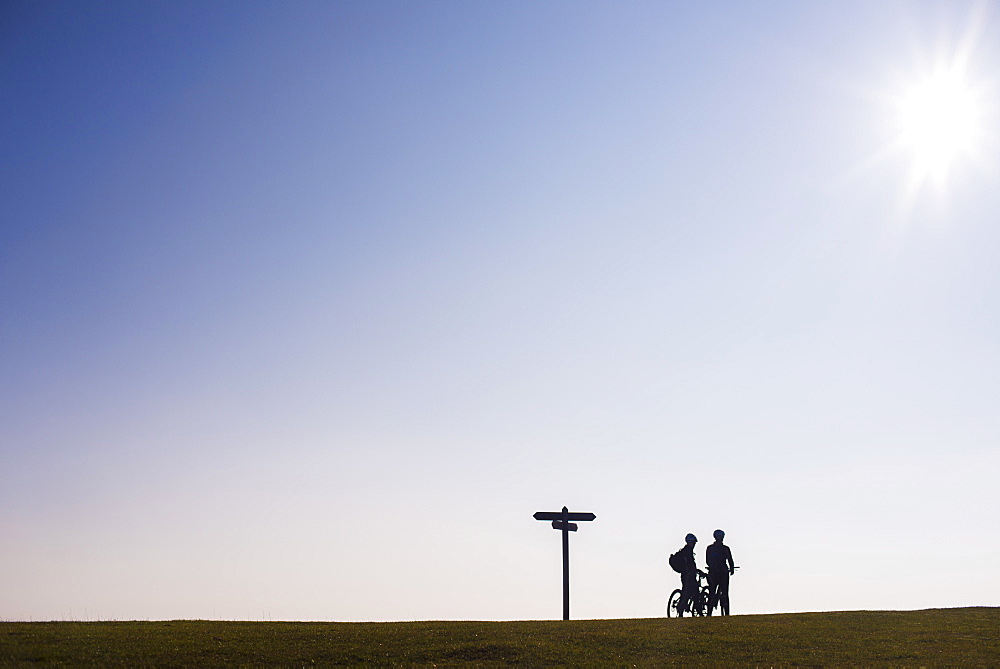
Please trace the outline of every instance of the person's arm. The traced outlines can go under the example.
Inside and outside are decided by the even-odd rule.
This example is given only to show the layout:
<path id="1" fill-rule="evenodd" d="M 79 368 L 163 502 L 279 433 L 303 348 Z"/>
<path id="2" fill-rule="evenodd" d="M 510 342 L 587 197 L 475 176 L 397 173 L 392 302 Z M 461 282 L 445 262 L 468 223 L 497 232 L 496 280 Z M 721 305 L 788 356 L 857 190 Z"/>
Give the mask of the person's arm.
<path id="1" fill-rule="evenodd" d="M 735 570 L 735 566 L 731 551 L 727 546 L 726 556 L 728 563 L 730 575 L 733 575 Z"/>

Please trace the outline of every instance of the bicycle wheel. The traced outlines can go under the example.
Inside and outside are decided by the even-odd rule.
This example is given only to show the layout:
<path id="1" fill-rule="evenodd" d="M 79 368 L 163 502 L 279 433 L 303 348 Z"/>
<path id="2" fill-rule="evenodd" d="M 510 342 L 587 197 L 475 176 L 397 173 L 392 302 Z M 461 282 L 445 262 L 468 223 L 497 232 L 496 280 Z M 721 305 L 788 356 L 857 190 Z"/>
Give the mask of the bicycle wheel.
<path id="1" fill-rule="evenodd" d="M 689 609 L 692 615 L 697 616 L 703 616 L 707 615 L 708 601 L 708 588 L 702 588 L 697 593 L 689 605 Z"/>
<path id="2" fill-rule="evenodd" d="M 671 594 L 668 601 L 666 612 L 667 617 L 680 617 L 677 607 L 681 596 L 681 589 L 675 589 Z"/>
<path id="3" fill-rule="evenodd" d="M 702 613 L 699 615 L 712 615 L 709 608 L 711 600 L 711 588 L 707 586 L 701 589 L 699 593 L 699 603 Z"/>

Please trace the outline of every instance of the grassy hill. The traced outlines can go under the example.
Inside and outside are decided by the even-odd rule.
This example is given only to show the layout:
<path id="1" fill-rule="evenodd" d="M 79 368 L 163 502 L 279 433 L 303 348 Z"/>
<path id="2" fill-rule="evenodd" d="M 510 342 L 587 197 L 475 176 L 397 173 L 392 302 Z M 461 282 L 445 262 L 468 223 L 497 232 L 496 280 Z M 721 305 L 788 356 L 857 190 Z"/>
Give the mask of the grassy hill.
<path id="1" fill-rule="evenodd" d="M 0 623 L 0 664 L 199 665 L 510 665 L 660 666 L 673 664 L 818 665 L 996 665 L 1000 660 L 1000 608 L 967 608 L 897 612 L 835 612 L 702 618 L 569 621 L 354 623 L 234 622 L 205 621 Z"/>

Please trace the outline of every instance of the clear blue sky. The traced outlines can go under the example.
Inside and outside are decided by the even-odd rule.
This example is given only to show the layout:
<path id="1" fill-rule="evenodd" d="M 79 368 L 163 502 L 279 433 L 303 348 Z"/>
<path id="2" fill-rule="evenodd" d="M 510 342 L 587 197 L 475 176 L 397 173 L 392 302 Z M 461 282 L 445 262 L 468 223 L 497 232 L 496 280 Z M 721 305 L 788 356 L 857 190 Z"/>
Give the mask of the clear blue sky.
<path id="1" fill-rule="evenodd" d="M 0 568 L 0 619 L 171 618 L 366 620 L 559 618 L 561 614 L 559 536 L 531 513 L 562 507 L 598 514 L 571 539 L 574 618 L 657 617 L 677 579 L 665 562 L 689 531 L 699 535 L 699 561 L 714 529 L 724 528 L 740 569 L 732 584 L 734 613 L 994 605 L 1000 600 L 998 498 L 1000 407 L 1000 5 L 959 2 L 13 2 L 0 6 Z M 974 102 L 975 139 L 928 169 L 900 127 L 906 92 L 942 69 L 955 72 Z"/>

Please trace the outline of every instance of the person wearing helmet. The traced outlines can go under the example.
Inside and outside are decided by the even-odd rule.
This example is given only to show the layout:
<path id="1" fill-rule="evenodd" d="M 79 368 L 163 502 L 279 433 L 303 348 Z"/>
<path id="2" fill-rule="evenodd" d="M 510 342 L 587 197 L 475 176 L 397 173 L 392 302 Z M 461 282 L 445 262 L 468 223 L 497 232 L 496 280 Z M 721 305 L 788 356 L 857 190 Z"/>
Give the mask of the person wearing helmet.
<path id="1" fill-rule="evenodd" d="M 734 572 L 735 567 L 730 548 L 723 543 L 725 534 L 721 529 L 717 529 L 714 533 L 715 542 L 709 545 L 706 550 L 706 561 L 709 569 L 708 578 L 710 593 L 708 609 L 708 615 L 711 615 L 716 604 L 720 605 L 722 615 L 729 615 L 730 610 L 729 601 L 729 583 L 730 577 Z"/>
<path id="2" fill-rule="evenodd" d="M 678 617 L 683 617 L 683 613 L 687 608 L 689 602 L 696 598 L 698 590 L 697 570 L 694 552 L 697 539 L 694 534 L 690 533 L 685 536 L 685 546 L 678 553 L 682 560 L 681 583 L 681 596 L 677 606 Z"/>

